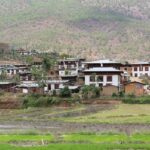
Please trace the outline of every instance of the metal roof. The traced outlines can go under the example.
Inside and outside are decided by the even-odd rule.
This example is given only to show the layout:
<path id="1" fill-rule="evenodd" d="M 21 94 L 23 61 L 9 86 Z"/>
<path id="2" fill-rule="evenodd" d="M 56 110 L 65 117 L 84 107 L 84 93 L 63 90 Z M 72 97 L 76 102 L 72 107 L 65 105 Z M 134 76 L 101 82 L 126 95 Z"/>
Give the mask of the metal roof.
<path id="1" fill-rule="evenodd" d="M 95 67 L 97 68 L 92 68 L 84 70 L 84 72 L 123 72 L 112 67 Z"/>
<path id="2" fill-rule="evenodd" d="M 106 60 L 97 60 L 95 61 L 83 62 L 83 64 L 118 64 L 118 62 L 112 61 L 108 59 L 104 59 Z"/>
<path id="3" fill-rule="evenodd" d="M 66 80 L 47 80 L 46 83 L 60 83 L 58 84 L 62 83 L 66 83 L 70 81 Z"/>

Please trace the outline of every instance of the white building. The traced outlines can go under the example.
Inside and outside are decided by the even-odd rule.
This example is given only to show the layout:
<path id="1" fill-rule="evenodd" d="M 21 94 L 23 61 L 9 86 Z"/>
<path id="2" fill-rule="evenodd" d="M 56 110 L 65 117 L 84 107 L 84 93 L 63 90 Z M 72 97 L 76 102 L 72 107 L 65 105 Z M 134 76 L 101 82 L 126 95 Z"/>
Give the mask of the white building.
<path id="1" fill-rule="evenodd" d="M 132 70 L 132 76 L 135 77 L 139 77 L 145 75 L 150 76 L 150 62 L 141 62 L 137 63 L 131 64 Z"/>
<path id="2" fill-rule="evenodd" d="M 98 87 L 109 85 L 119 86 L 117 87 L 119 87 L 121 83 L 121 77 L 122 71 L 116 69 L 111 67 L 99 67 L 97 68 L 92 68 L 85 70 L 84 69 L 85 81 L 85 85 L 94 85 Z"/>
<path id="3" fill-rule="evenodd" d="M 68 59 L 59 60 L 59 64 L 58 62 L 59 68 L 59 75 L 62 80 L 68 80 L 73 83 L 76 83 L 77 82 L 77 78 L 80 70 L 81 72 L 82 68 L 82 63 L 84 60 L 85 59 L 71 58 L 66 58 Z"/>

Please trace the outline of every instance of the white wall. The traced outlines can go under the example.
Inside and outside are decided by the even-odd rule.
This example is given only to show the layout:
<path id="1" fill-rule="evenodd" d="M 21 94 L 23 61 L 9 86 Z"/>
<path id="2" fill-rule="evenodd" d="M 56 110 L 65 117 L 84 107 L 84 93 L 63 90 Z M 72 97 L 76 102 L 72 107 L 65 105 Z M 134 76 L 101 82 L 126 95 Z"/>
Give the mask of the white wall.
<path id="1" fill-rule="evenodd" d="M 142 71 L 140 71 L 140 67 L 137 67 L 137 71 L 134 71 L 134 68 L 136 67 L 132 67 L 132 73 L 134 78 L 136 73 L 138 78 L 139 77 L 142 75 L 148 74 L 149 77 L 150 75 L 150 68 L 149 66 L 149 71 L 145 71 L 145 67 L 144 66 Z"/>
<path id="2" fill-rule="evenodd" d="M 115 86 L 119 86 L 120 84 L 120 76 L 118 75 L 113 75 L 112 78 L 112 82 L 107 81 L 107 75 L 103 75 L 103 82 L 91 82 L 90 79 L 90 75 L 85 75 L 85 85 L 89 85 L 94 84 L 97 86 L 99 86 L 99 84 L 103 84 L 101 85 L 106 86 L 108 84 L 114 85 Z"/>

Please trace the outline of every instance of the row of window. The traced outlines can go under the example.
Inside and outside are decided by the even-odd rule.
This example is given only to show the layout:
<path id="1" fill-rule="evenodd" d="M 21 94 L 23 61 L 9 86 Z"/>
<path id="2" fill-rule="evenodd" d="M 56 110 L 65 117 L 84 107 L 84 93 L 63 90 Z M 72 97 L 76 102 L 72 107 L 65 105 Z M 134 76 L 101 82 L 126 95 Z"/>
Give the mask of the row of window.
<path id="1" fill-rule="evenodd" d="M 148 74 L 146 73 L 144 74 L 140 74 L 140 76 L 144 76 L 142 75 L 148 76 Z M 134 77 L 138 77 L 138 74 L 136 73 L 135 72 Z"/>
<path id="2" fill-rule="evenodd" d="M 148 71 L 149 71 L 149 67 L 139 67 L 139 71 L 145 71 L 143 70 Z M 134 71 L 138 71 L 138 67 L 134 67 Z M 144 68 L 145 68 L 145 69 L 144 70 Z"/>
<path id="3" fill-rule="evenodd" d="M 90 76 L 90 82 L 103 82 L 104 81 L 104 77 L 102 76 Z M 112 76 L 107 76 L 107 82 L 112 82 Z"/>

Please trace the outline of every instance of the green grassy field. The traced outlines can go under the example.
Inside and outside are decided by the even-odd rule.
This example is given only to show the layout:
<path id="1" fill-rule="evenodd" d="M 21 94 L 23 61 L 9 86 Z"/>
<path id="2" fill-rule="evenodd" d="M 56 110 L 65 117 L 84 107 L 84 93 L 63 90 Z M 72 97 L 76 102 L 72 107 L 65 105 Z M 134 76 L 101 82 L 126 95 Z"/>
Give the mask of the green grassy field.
<path id="1" fill-rule="evenodd" d="M 58 145 L 53 144 L 53 145 L 46 146 L 34 147 L 21 147 L 6 145 L 0 145 L 0 149 L 3 150 L 114 150 L 112 149 L 117 150 L 115 149 L 123 150 L 130 149 L 137 150 L 142 149 L 146 150 L 150 149 L 150 145 L 146 144 L 144 145 L 136 144 L 138 145 L 130 144 L 126 145 L 124 144 L 120 145 L 112 144 L 107 145 L 105 144 L 101 145 L 97 144 L 56 144 Z"/>
<path id="2" fill-rule="evenodd" d="M 15 134 L 10 134 L 8 135 L 0 135 L 0 143 L 11 142 L 15 141 L 19 142 L 20 141 L 25 141 L 23 142 L 28 141 L 34 141 L 32 142 L 37 141 L 42 141 L 43 140 L 48 141 L 52 141 L 53 139 L 54 138 L 50 135 L 36 135 L 32 134 L 34 135 L 30 134 L 32 135 L 25 134 L 27 135 L 22 135 L 18 134 L 14 135 Z"/>
<path id="3" fill-rule="evenodd" d="M 40 143 L 39 142 L 39 146 L 30 146 L 26 147 L 23 143 L 24 147 L 16 145 L 15 147 L 15 143 L 18 142 L 17 143 L 27 140 L 29 142 L 38 141 L 42 139 L 46 141 L 50 139 L 51 138 L 50 136 L 32 135 L 17 135 L 19 136 L 14 135 L 10 135 L 4 136 L 5 135 L 0 135 L 0 149 L 3 150 L 31 150 L 29 149 L 36 150 L 84 150 L 102 150 L 111 149 L 109 150 L 116 149 L 134 149 L 132 150 L 141 149 L 149 149 L 150 147 L 150 134 L 145 134 L 137 133 L 129 136 L 124 134 L 114 133 L 92 134 L 94 133 L 75 133 L 77 134 L 63 135 L 62 134 L 63 139 L 60 145 L 60 141 L 56 144 L 51 144 L 45 145 L 45 146 Z M 8 144 L 10 143 L 10 142 L 14 145 L 12 145 Z M 56 138 L 55 141 L 57 141 Z M 21 140 L 22 137 L 22 141 Z"/>

